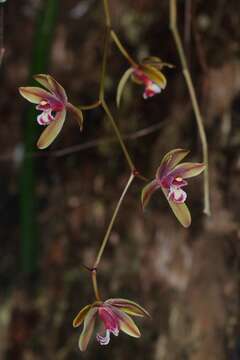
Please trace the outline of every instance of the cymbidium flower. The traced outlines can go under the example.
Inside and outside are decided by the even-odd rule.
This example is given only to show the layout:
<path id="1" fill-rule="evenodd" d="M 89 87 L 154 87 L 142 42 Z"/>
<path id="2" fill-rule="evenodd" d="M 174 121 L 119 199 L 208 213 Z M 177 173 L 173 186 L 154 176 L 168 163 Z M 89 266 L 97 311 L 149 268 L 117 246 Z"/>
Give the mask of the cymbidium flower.
<path id="1" fill-rule="evenodd" d="M 129 315 L 136 316 L 150 316 L 146 310 L 136 303 L 126 299 L 116 298 L 114 299 L 109 299 L 103 302 L 97 301 L 84 307 L 78 314 L 73 321 L 73 327 L 79 327 L 83 322 L 83 329 L 79 339 L 79 347 L 81 351 L 85 351 L 87 347 L 93 332 L 96 320 L 100 320 L 101 325 L 100 332 L 96 336 L 97 341 L 102 345 L 107 345 L 110 341 L 110 335 L 118 336 L 120 330 L 133 337 L 137 338 L 141 336 L 139 329 Z"/>
<path id="2" fill-rule="evenodd" d="M 36 145 L 41 149 L 48 147 L 55 139 L 61 130 L 65 121 L 67 109 L 68 110 L 73 113 L 79 124 L 81 130 L 83 125 L 83 116 L 81 110 L 73 105 L 69 102 L 66 93 L 64 89 L 54 78 L 49 75 L 42 74 L 34 75 L 34 79 L 47 89 L 47 90 L 37 87 L 20 87 L 19 90 L 20 94 L 26 99 L 32 103 L 37 104 L 36 109 L 42 112 L 37 117 L 37 121 L 39 125 L 48 126 L 41 135 Z"/>
<path id="3" fill-rule="evenodd" d="M 201 163 L 193 163 L 187 162 L 179 164 L 181 160 L 185 158 L 189 152 L 188 150 L 180 149 L 176 149 L 167 153 L 164 157 L 158 169 L 157 170 L 155 179 L 143 188 L 141 198 L 143 209 L 145 207 L 153 194 L 157 189 L 161 188 L 169 203 L 175 215 L 181 224 L 185 227 L 191 226 L 191 216 L 188 208 L 185 203 L 187 195 L 183 188 L 187 185 L 187 181 L 185 179 L 199 175 L 204 169 L 205 165 Z"/>
<path id="4" fill-rule="evenodd" d="M 143 98 L 146 99 L 155 95 L 161 92 L 166 87 L 167 81 L 164 75 L 160 70 L 165 66 L 172 67 L 172 65 L 167 63 L 163 63 L 160 58 L 154 57 L 150 57 L 143 60 L 141 64 L 136 64 L 136 66 L 133 66 L 125 72 L 120 80 L 117 91 L 117 105 L 119 106 L 122 95 L 123 90 L 130 76 L 131 76 L 133 81 L 138 84 L 144 86 Z"/>

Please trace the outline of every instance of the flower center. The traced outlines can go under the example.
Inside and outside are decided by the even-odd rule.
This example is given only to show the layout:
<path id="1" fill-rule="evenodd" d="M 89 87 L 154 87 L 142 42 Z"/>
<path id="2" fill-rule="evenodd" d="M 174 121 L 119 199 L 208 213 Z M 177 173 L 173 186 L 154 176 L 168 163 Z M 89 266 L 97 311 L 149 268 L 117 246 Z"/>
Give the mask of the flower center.
<path id="1" fill-rule="evenodd" d="M 46 110 L 41 113 L 41 114 L 37 116 L 37 121 L 39 125 L 47 125 L 51 123 L 54 119 L 54 115 L 53 117 L 52 112 L 51 110 Z"/>
<path id="2" fill-rule="evenodd" d="M 182 203 L 186 201 L 187 195 L 185 191 L 181 188 L 187 185 L 187 181 L 183 179 L 183 178 L 179 176 L 173 177 L 169 175 L 164 177 L 161 180 L 161 186 L 166 189 L 167 189 L 168 193 L 168 199 L 171 200 L 176 203 Z"/>
<path id="3" fill-rule="evenodd" d="M 156 94 L 161 92 L 161 88 L 156 84 L 150 80 L 149 80 L 145 88 L 144 95 L 143 93 L 143 98 L 146 99 L 150 97 L 152 97 Z"/>
<path id="4" fill-rule="evenodd" d="M 133 73 L 134 77 L 135 77 L 136 81 L 146 86 L 143 94 L 143 98 L 146 99 L 155 95 L 156 94 L 161 92 L 161 88 L 148 77 L 143 71 L 139 69 L 135 69 Z"/>
<path id="5" fill-rule="evenodd" d="M 52 112 L 56 112 L 55 113 L 62 110 L 64 106 L 60 101 L 50 99 L 52 100 L 42 99 L 36 107 L 36 109 L 41 111 L 41 114 L 37 116 L 37 121 L 39 124 L 40 125 L 49 125 L 54 119 L 55 121 L 55 114 L 52 114 Z"/>
<path id="6" fill-rule="evenodd" d="M 47 101 L 43 100 L 42 100 L 39 105 L 42 107 L 46 106 L 48 103 Z"/>
<path id="7" fill-rule="evenodd" d="M 96 338 L 98 342 L 102 345 L 107 345 L 110 341 L 110 334 L 112 333 L 116 336 L 118 336 L 119 332 L 119 324 L 117 316 L 113 312 L 110 307 L 104 306 L 100 306 L 98 310 L 99 316 L 103 322 L 104 323 L 105 331 L 105 336 L 99 334 L 98 333 Z"/>

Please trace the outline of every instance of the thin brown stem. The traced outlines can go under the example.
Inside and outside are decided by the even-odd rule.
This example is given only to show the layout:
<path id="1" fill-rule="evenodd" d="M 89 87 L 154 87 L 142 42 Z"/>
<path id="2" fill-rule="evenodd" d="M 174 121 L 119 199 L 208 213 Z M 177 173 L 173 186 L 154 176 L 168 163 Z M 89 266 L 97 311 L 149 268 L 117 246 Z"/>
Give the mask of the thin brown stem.
<path id="1" fill-rule="evenodd" d="M 206 168 L 204 174 L 204 213 L 208 215 L 211 213 L 210 208 L 209 180 L 209 172 L 208 149 L 208 145 L 205 131 L 203 121 L 195 91 L 189 69 L 183 47 L 181 39 L 179 33 L 177 25 L 177 9 L 176 0 L 170 0 L 170 5 L 169 9 L 170 17 L 170 26 L 179 56 L 182 67 L 183 75 L 185 79 L 189 93 L 193 108 L 198 128 L 200 138 L 202 146 L 203 158 Z"/>
<path id="2" fill-rule="evenodd" d="M 92 280 L 93 288 L 96 300 L 99 301 L 101 300 L 100 294 L 97 281 L 97 269 L 95 268 L 93 268 L 91 272 L 92 278 Z"/>
<path id="3" fill-rule="evenodd" d="M 110 33 L 110 29 L 107 25 L 105 31 L 104 48 L 104 49 L 102 65 L 101 78 L 100 82 L 99 99 L 100 102 L 103 102 L 104 100 L 105 88 L 104 90 L 105 82 L 106 71 L 107 59 L 108 51 L 109 47 Z"/>
<path id="4" fill-rule="evenodd" d="M 122 44 L 118 36 L 115 32 L 116 31 L 112 30 L 110 31 L 112 39 L 118 48 L 119 50 L 122 54 L 128 61 L 133 67 L 137 67 L 139 66 L 133 59 L 126 50 Z"/>
<path id="5" fill-rule="evenodd" d="M 98 268 L 100 261 L 108 241 L 110 234 L 116 218 L 118 214 L 120 208 L 124 198 L 132 182 L 135 177 L 134 173 L 131 173 L 131 174 L 125 187 L 118 202 L 111 219 L 101 245 L 97 254 L 94 264 L 93 268 L 96 269 Z"/>
<path id="6" fill-rule="evenodd" d="M 108 0 L 103 0 L 104 12 L 105 12 L 106 26 L 110 28 L 111 26 L 111 18 L 110 13 Z"/>
<path id="7" fill-rule="evenodd" d="M 105 82 L 106 72 L 107 58 L 109 46 L 110 34 L 112 34 L 111 27 L 111 21 L 109 9 L 108 0 L 103 0 L 104 12 L 105 10 L 106 25 L 104 45 L 104 49 L 102 65 L 100 85 L 99 96 L 99 105 L 101 105 L 107 116 L 113 128 L 131 171 L 131 174 L 127 183 L 123 191 L 115 209 L 100 247 L 98 252 L 91 272 L 92 276 L 92 281 L 95 297 L 97 301 L 101 301 L 97 280 L 97 270 L 108 241 L 111 231 L 119 211 L 120 207 L 127 192 L 133 180 L 137 176 L 143 178 L 135 169 L 135 168 L 128 151 L 122 138 L 122 136 L 119 130 L 108 106 L 105 100 Z M 127 55 L 128 60 L 135 65 L 135 63 L 128 55 L 126 51 L 124 53 L 124 49 L 116 36 L 115 37 L 119 48 L 120 47 L 122 52 Z"/>
<path id="8" fill-rule="evenodd" d="M 105 101 L 104 99 L 102 102 L 102 106 L 111 124 L 118 139 L 120 145 L 125 156 L 127 162 L 132 172 L 134 171 L 135 167 L 128 151 L 122 138 L 122 136 L 118 128 L 112 115 L 108 106 Z"/>
<path id="9" fill-rule="evenodd" d="M 80 105 L 78 106 L 80 110 L 91 110 L 96 108 L 100 106 L 101 105 L 101 101 L 99 100 L 98 99 L 95 103 L 87 105 Z"/>

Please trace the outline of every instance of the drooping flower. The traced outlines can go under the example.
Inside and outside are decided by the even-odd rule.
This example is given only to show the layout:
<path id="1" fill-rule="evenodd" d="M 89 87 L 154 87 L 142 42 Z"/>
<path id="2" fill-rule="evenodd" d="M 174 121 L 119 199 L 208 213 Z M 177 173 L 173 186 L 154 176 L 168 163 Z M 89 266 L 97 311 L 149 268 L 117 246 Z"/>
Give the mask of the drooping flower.
<path id="1" fill-rule="evenodd" d="M 156 173 L 155 179 L 143 188 L 141 198 L 143 208 L 145 208 L 151 197 L 157 189 L 161 188 L 169 203 L 175 215 L 181 224 L 185 227 L 191 226 L 191 216 L 188 208 L 185 203 L 187 195 L 183 188 L 188 184 L 185 179 L 199 175 L 205 168 L 204 163 L 193 163 L 187 162 L 179 164 L 187 155 L 190 151 L 182 149 L 174 149 L 165 155 Z"/>
<path id="2" fill-rule="evenodd" d="M 61 130 L 66 118 L 66 112 L 69 111 L 73 113 L 82 131 L 83 117 L 81 110 L 69 102 L 66 93 L 64 89 L 52 76 L 44 74 L 39 74 L 34 76 L 34 79 L 47 89 L 47 90 L 37 87 L 20 87 L 19 90 L 20 94 L 26 99 L 32 103 L 37 104 L 36 109 L 42 112 L 37 117 L 37 121 L 39 125 L 47 126 L 41 135 L 37 143 L 38 148 L 43 149 L 49 146 L 55 139 Z"/>
<path id="3" fill-rule="evenodd" d="M 172 65 L 167 63 L 162 62 L 160 58 L 154 57 L 150 57 L 143 60 L 142 63 L 137 65 L 130 68 L 125 72 L 120 80 L 117 91 L 117 105 L 119 106 L 123 91 L 124 88 L 130 76 L 131 76 L 133 81 L 138 84 L 144 86 L 143 98 L 146 99 L 152 97 L 157 94 L 161 92 L 166 87 L 167 81 L 164 75 L 161 70 L 165 66 L 172 67 Z"/>
<path id="4" fill-rule="evenodd" d="M 150 316 L 146 310 L 136 303 L 126 299 L 116 298 L 114 299 L 109 299 L 103 302 L 97 301 L 84 307 L 78 314 L 73 321 L 73 327 L 79 327 L 83 322 L 83 329 L 79 339 L 79 347 L 81 351 L 85 351 L 92 335 L 95 325 L 96 319 L 100 320 L 101 325 L 101 329 L 99 333 L 97 333 L 96 338 L 100 345 L 105 345 L 109 344 L 111 334 L 118 336 L 120 330 L 133 337 L 137 338 L 141 336 L 139 329 L 129 315 L 142 317 L 145 316 Z"/>

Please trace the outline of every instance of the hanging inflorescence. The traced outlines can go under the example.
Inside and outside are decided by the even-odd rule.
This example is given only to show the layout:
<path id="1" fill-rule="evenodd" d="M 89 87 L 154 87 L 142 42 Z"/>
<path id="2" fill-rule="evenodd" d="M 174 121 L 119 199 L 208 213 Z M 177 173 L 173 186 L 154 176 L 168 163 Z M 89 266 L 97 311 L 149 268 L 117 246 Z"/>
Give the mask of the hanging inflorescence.
<path id="1" fill-rule="evenodd" d="M 83 324 L 83 329 L 79 339 L 79 347 L 82 352 L 86 349 L 95 327 L 95 323 L 98 318 L 102 324 L 102 331 L 97 333 L 96 338 L 101 345 L 108 345 L 111 335 L 118 336 L 120 330 L 133 337 L 140 337 L 140 332 L 137 326 L 130 316 L 149 316 L 148 312 L 138 304 L 130 300 L 119 298 L 102 300 L 98 286 L 97 273 L 102 256 L 106 246 L 113 226 L 124 198 L 134 179 L 138 178 L 147 183 L 142 190 L 141 198 L 142 208 L 145 208 L 156 190 L 161 189 L 178 221 L 185 227 L 189 227 L 191 223 L 191 217 L 190 212 L 186 204 L 187 194 L 185 190 L 188 183 L 187 179 L 198 175 L 205 170 L 204 186 L 205 212 L 209 212 L 208 173 L 206 176 L 206 169 L 208 168 L 207 145 L 205 134 L 195 94 L 176 25 L 176 0 L 170 0 L 170 22 L 174 37 L 183 67 L 184 74 L 193 104 L 196 115 L 203 147 L 204 163 L 181 162 L 188 155 L 189 151 L 181 148 L 169 151 L 162 159 L 153 180 L 149 181 L 136 168 L 105 99 L 105 78 L 107 66 L 107 55 L 111 39 L 113 41 L 130 66 L 125 72 L 119 82 L 116 97 L 116 103 L 119 108 L 125 86 L 129 79 L 143 87 L 143 98 L 147 99 L 162 92 L 168 83 L 163 72 L 165 67 L 173 68 L 172 65 L 155 56 L 149 57 L 140 62 L 133 60 L 113 29 L 107 0 L 103 0 L 106 23 L 106 29 L 99 95 L 98 99 L 94 104 L 78 107 L 70 103 L 66 91 L 52 76 L 44 74 L 35 75 L 35 79 L 42 87 L 22 87 L 18 90 L 24 98 L 35 104 L 38 111 L 37 121 L 44 129 L 37 143 L 38 148 L 44 149 L 51 145 L 62 129 L 68 112 L 73 115 L 82 131 L 84 125 L 83 112 L 99 107 L 103 109 L 114 131 L 125 157 L 130 170 L 129 178 L 119 199 L 98 251 L 92 267 L 85 267 L 90 270 L 95 299 L 92 303 L 85 306 L 74 319 L 73 326 L 78 327 Z"/>

